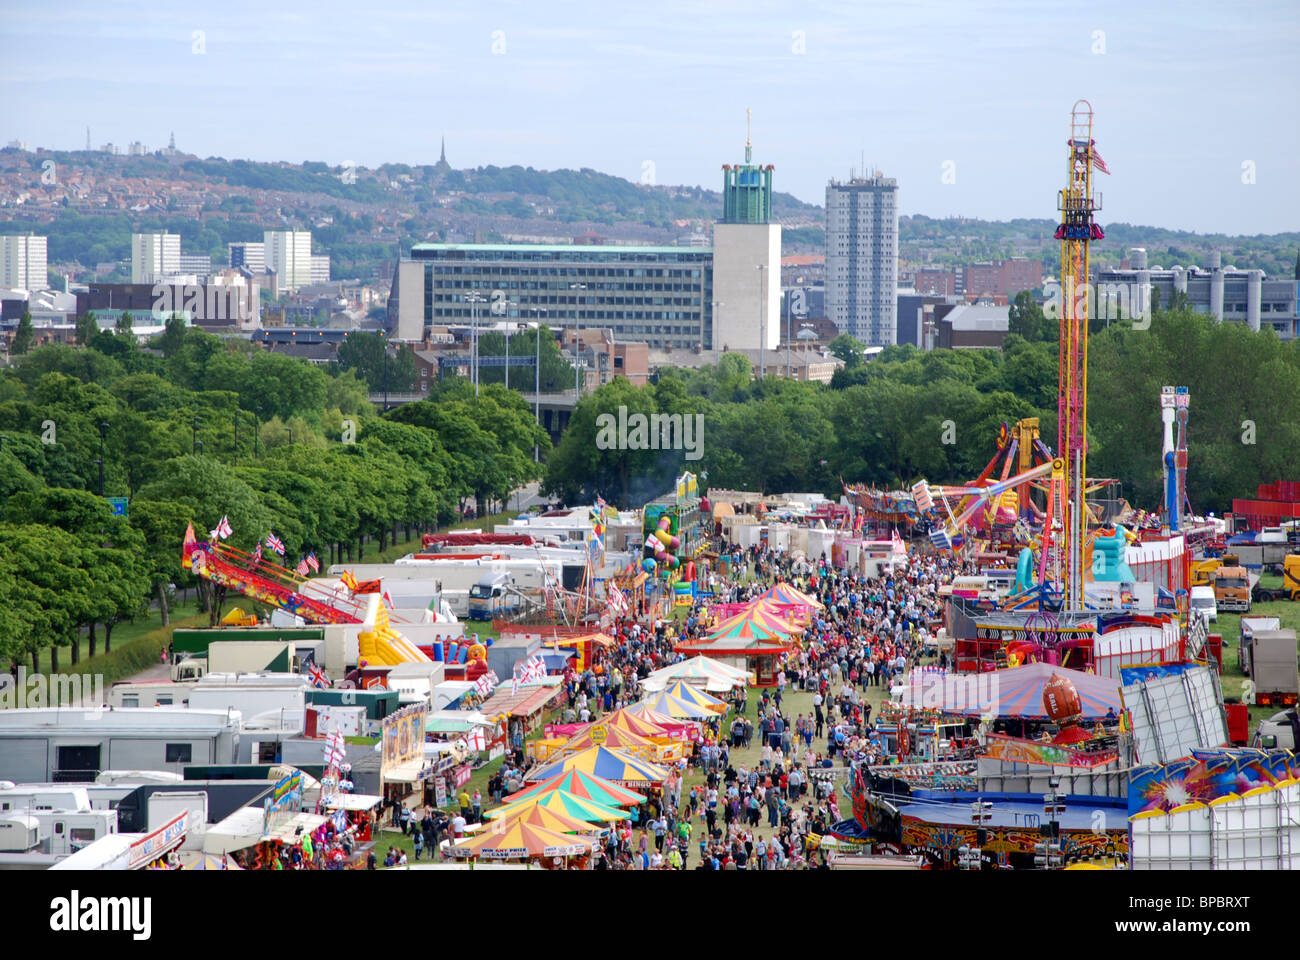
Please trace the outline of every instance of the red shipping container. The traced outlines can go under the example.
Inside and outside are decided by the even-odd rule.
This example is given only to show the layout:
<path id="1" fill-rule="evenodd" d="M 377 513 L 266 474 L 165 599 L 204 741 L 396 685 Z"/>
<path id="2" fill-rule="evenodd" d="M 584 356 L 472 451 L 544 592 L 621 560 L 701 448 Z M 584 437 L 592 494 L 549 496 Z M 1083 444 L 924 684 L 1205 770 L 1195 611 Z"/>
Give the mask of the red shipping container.
<path id="1" fill-rule="evenodd" d="M 1237 746 L 1243 746 L 1247 744 L 1250 738 L 1248 706 L 1244 704 L 1236 703 L 1225 704 L 1228 734 L 1230 743 Z"/>

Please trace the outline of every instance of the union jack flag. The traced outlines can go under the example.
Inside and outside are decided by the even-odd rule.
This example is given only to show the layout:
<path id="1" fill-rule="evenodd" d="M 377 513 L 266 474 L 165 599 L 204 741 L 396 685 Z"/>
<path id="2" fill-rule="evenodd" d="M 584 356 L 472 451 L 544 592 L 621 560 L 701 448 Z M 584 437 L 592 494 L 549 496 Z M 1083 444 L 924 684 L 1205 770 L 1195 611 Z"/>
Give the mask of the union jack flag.
<path id="1" fill-rule="evenodd" d="M 265 545 L 279 555 L 284 555 L 286 551 L 283 542 L 277 537 L 273 533 L 269 533 L 265 541 Z"/>
<path id="2" fill-rule="evenodd" d="M 321 688 L 328 688 L 332 685 L 330 679 L 323 669 L 322 669 L 313 662 L 308 662 L 307 667 L 308 673 L 314 686 Z"/>
<path id="3" fill-rule="evenodd" d="M 261 543 L 258 543 L 253 554 L 254 561 L 262 561 L 262 547 Z"/>

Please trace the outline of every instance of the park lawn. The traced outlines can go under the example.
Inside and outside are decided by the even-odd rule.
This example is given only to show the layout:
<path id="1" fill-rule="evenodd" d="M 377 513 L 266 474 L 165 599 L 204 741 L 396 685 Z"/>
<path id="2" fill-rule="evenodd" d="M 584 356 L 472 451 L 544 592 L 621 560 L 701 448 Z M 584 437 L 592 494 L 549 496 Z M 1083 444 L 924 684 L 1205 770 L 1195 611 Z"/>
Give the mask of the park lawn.
<path id="1" fill-rule="evenodd" d="M 59 647 L 59 667 L 62 674 L 103 674 L 105 685 L 124 679 L 157 662 L 161 648 L 170 641 L 172 630 L 178 627 L 192 627 L 206 624 L 207 618 L 199 606 L 196 598 L 192 596 L 183 603 L 173 603 L 170 607 L 170 626 L 162 627 L 160 612 L 152 609 L 134 621 L 118 624 L 114 630 L 112 651 L 104 654 L 102 626 L 98 631 L 97 655 L 93 657 L 84 656 L 89 648 L 88 638 L 83 637 L 81 642 L 82 660 L 75 665 L 71 663 L 71 649 L 67 646 Z M 39 665 L 44 673 L 51 671 L 51 648 L 45 648 L 39 652 Z"/>
<path id="2" fill-rule="evenodd" d="M 1240 645 L 1240 626 L 1241 614 L 1222 612 L 1217 615 L 1217 621 L 1210 624 L 1210 632 L 1223 634 L 1223 659 L 1222 682 L 1224 696 L 1228 699 L 1238 699 L 1241 695 L 1243 682 L 1247 679 L 1238 664 Z M 1295 630 L 1300 637 L 1300 603 L 1287 600 L 1281 600 L 1265 603 L 1254 603 L 1248 617 L 1279 617 L 1281 628 Z M 1269 718 L 1277 712 L 1277 708 L 1265 706 L 1250 706 L 1249 711 L 1252 736 L 1260 720 Z M 1273 577 L 1277 582 L 1276 586 L 1280 586 L 1280 578 Z"/>

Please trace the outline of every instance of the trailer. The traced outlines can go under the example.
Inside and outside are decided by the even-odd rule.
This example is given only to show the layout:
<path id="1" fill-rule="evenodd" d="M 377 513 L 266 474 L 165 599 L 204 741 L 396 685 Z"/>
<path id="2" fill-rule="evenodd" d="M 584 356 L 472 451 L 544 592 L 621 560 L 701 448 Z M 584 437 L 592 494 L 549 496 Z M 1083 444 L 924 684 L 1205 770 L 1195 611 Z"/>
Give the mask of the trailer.
<path id="1" fill-rule="evenodd" d="M 1278 706 L 1295 706 L 1300 689 L 1300 670 L 1297 665 L 1297 639 L 1295 629 L 1282 629 L 1269 631 L 1256 631 L 1252 637 L 1249 658 L 1256 702 L 1261 705 Z"/>

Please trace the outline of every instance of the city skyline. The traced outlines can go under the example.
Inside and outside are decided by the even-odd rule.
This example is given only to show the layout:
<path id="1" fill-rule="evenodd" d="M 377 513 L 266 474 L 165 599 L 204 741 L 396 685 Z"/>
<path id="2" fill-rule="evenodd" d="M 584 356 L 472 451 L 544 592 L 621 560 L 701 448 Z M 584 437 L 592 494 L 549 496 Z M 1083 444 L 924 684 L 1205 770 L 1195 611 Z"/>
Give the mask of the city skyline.
<path id="1" fill-rule="evenodd" d="M 1082 96 L 1096 109 L 1096 138 L 1114 176 L 1102 179 L 1102 219 L 1210 233 L 1276 233 L 1300 225 L 1298 117 L 1292 91 L 1300 86 L 1295 57 L 1272 64 L 1232 38 L 1267 22 L 1271 49 L 1293 49 L 1300 38 L 1300 15 L 1284 1 L 1258 4 L 1249 24 L 1207 3 L 1179 5 L 1177 18 L 1116 3 L 1066 3 L 1048 13 L 1019 0 L 973 8 L 953 3 L 853 5 L 824 2 L 793 11 L 774 4 L 716 3 L 701 11 L 677 2 L 656 5 L 653 18 L 578 2 L 539 9 L 507 2 L 464 11 L 424 10 L 407 3 L 357 16 L 343 5 L 271 10 L 239 2 L 180 11 L 128 3 L 136 18 L 75 1 L 56 14 L 25 0 L 12 5 L 0 32 L 7 47 L 0 142 L 18 139 L 50 149 L 83 149 L 88 124 L 95 144 L 140 141 L 157 150 L 174 129 L 179 150 L 202 156 L 337 164 L 435 163 L 444 134 L 453 167 L 592 168 L 635 181 L 720 188 L 720 166 L 743 157 L 747 108 L 753 109 L 754 160 L 776 166 L 775 189 L 820 206 L 828 178 L 844 178 L 854 166 L 898 178 L 900 213 L 987 219 L 1053 218 L 1069 109 Z M 64 56 L 48 57 L 50 38 L 63 45 Z"/>

